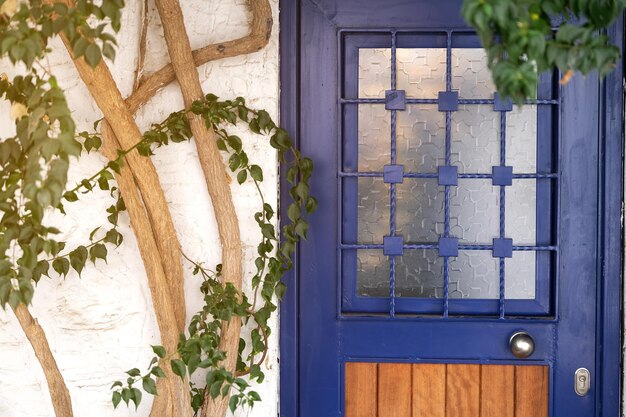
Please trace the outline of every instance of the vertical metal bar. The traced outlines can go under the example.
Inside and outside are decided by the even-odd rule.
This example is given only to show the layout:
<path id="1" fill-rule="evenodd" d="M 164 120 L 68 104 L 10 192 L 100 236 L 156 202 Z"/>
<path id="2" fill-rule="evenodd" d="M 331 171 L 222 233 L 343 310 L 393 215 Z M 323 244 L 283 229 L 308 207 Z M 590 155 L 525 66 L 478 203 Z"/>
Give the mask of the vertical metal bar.
<path id="1" fill-rule="evenodd" d="M 396 232 L 396 184 L 391 182 L 390 187 L 390 236 L 395 236 Z M 395 317 L 395 260 L 396 262 L 395 256 L 390 256 L 390 316 L 391 318 Z M 391 34 L 391 89 L 396 90 L 396 33 L 394 30 Z M 396 164 L 396 110 L 391 110 L 391 134 L 390 143 L 391 164 Z"/>
<path id="2" fill-rule="evenodd" d="M 499 262 L 499 315 L 501 319 L 504 319 L 505 313 L 505 259 L 500 257 Z M 506 166 L 506 112 L 501 110 L 500 137 L 500 166 Z M 505 238 L 505 209 L 506 187 L 501 185 L 500 188 L 500 203 L 499 212 L 500 220 L 499 224 L 500 232 L 500 238 Z"/>
<path id="3" fill-rule="evenodd" d="M 449 316 L 449 257 L 445 256 L 444 261 L 443 273 L 444 277 L 443 312 L 443 317 L 446 318 Z M 451 91 L 452 83 L 452 34 L 448 30 L 447 35 L 446 64 L 446 91 Z M 451 112 L 446 110 L 445 152 L 445 165 L 450 167 L 451 163 Z M 444 188 L 445 192 L 444 201 L 444 237 L 449 237 L 450 233 L 450 186 L 445 184 Z"/>

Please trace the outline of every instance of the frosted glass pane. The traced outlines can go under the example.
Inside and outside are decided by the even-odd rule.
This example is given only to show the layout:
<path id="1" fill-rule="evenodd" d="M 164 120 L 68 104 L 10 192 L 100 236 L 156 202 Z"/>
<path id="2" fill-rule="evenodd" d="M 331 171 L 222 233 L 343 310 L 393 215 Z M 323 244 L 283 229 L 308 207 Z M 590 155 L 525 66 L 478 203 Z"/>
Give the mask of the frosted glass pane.
<path id="1" fill-rule="evenodd" d="M 384 98 L 386 90 L 390 89 L 391 85 L 391 50 L 388 48 L 361 48 L 359 51 L 359 81 L 358 96 L 361 98 Z"/>
<path id="2" fill-rule="evenodd" d="M 436 250 L 407 250 L 404 255 L 396 258 L 396 297 L 429 298 L 443 298 L 443 259 L 439 257 Z M 384 297 L 389 297 L 390 268 L 388 258 L 383 255 L 382 251 L 376 250 L 358 250 L 357 255 L 357 292 L 359 296 Z"/>
<path id="3" fill-rule="evenodd" d="M 396 186 L 397 207 L 396 216 L 397 233 L 402 235 L 406 243 L 438 243 L 439 233 L 443 230 L 444 214 L 444 199 L 436 179 L 421 179 L 405 178 L 403 183 Z"/>
<path id="4" fill-rule="evenodd" d="M 452 90 L 458 90 L 460 98 L 478 98 L 487 99 L 492 98 L 493 94 L 496 90 L 491 78 L 491 74 L 488 68 L 488 63 L 486 53 L 483 48 L 452 48 Z"/>
<path id="5" fill-rule="evenodd" d="M 404 165 L 406 172 L 433 173 L 437 171 L 437 166 L 445 164 L 445 113 L 439 112 L 433 105 L 407 105 L 406 110 L 397 112 L 396 127 L 396 133 L 397 163 Z"/>
<path id="6" fill-rule="evenodd" d="M 443 258 L 439 257 L 436 250 L 409 250 L 405 252 L 404 256 L 396 258 L 396 296 L 401 297 L 430 298 L 443 298 Z"/>
<path id="7" fill-rule="evenodd" d="M 360 104 L 358 108 L 358 170 L 362 172 L 382 172 L 384 165 L 389 164 L 391 159 L 390 148 L 391 139 L 390 116 L 389 111 L 385 110 L 384 105 L 376 104 Z"/>
<path id="8" fill-rule="evenodd" d="M 382 178 L 363 177 L 358 179 L 358 207 L 357 212 L 358 220 L 357 224 L 358 230 L 358 243 L 365 244 L 378 244 L 383 242 L 383 236 L 389 235 L 390 227 L 389 221 L 390 217 L 390 205 L 389 186 L 384 183 Z"/>
<path id="9" fill-rule="evenodd" d="M 536 252 L 513 252 L 513 257 L 505 259 L 505 295 L 507 299 L 535 299 L 536 285 L 535 279 L 536 273 Z"/>
<path id="10" fill-rule="evenodd" d="M 499 259 L 493 257 L 491 251 L 459 251 L 459 257 L 449 259 L 449 298 L 458 298 L 487 299 L 499 298 Z"/>
<path id="11" fill-rule="evenodd" d="M 493 238 L 499 237 L 499 187 L 493 187 L 491 179 L 459 179 L 457 187 L 450 187 L 450 230 L 452 236 L 459 238 L 460 243 L 492 244 Z"/>
<path id="12" fill-rule="evenodd" d="M 507 113 L 506 120 L 506 165 L 512 166 L 515 173 L 532 173 L 536 172 L 537 166 L 537 105 L 525 105 L 521 107 L 514 106 L 512 111 Z"/>
<path id="13" fill-rule="evenodd" d="M 397 89 L 406 90 L 406 96 L 412 98 L 437 98 L 440 91 L 445 91 L 446 87 L 446 49 L 438 48 L 398 48 L 396 51 L 397 73 Z"/>
<path id="14" fill-rule="evenodd" d="M 536 226 L 537 222 L 536 203 L 536 193 L 537 187 L 536 180 L 532 179 L 513 180 L 512 186 L 506 187 L 505 206 L 505 226 L 506 236 L 513 239 L 514 244 L 519 245 L 536 245 Z"/>
<path id="15" fill-rule="evenodd" d="M 451 140 L 451 164 L 458 166 L 459 173 L 491 173 L 493 166 L 500 165 L 500 114 L 493 111 L 493 105 L 460 105 L 458 111 L 452 113 Z"/>
<path id="16" fill-rule="evenodd" d="M 382 251 L 378 250 L 357 250 L 357 294 L 361 296 L 378 297 L 389 297 L 390 268 L 388 257 L 384 256 Z"/>

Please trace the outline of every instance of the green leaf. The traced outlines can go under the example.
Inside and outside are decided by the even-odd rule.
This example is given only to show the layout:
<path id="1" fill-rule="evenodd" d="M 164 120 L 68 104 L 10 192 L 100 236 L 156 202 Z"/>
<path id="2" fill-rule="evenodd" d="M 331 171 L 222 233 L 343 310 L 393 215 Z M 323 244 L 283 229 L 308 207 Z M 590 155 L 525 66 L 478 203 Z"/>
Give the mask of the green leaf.
<path id="1" fill-rule="evenodd" d="M 165 372 L 163 371 L 161 367 L 157 366 L 156 366 L 151 370 L 151 374 L 152 374 L 160 378 L 165 378 L 166 376 Z"/>
<path id="2" fill-rule="evenodd" d="M 94 264 L 96 260 L 97 259 L 101 259 L 106 261 L 107 255 L 107 249 L 105 245 L 100 243 L 98 243 L 91 247 L 89 254 L 90 259 Z"/>
<path id="3" fill-rule="evenodd" d="M 100 49 L 95 43 L 91 43 L 86 49 L 84 55 L 86 62 L 94 69 L 100 62 L 102 57 Z"/>
<path id="4" fill-rule="evenodd" d="M 242 149 L 242 143 L 241 139 L 237 136 L 232 135 L 227 137 L 227 141 L 230 146 L 237 152 L 241 151 Z"/>
<path id="5" fill-rule="evenodd" d="M 259 182 L 263 181 L 263 173 L 261 168 L 257 165 L 251 165 L 249 168 L 250 174 L 253 179 Z"/>
<path id="6" fill-rule="evenodd" d="M 157 390 L 155 381 L 149 377 L 144 377 L 142 380 L 142 384 L 144 391 L 148 393 L 153 395 L 157 395 Z"/>
<path id="7" fill-rule="evenodd" d="M 129 376 L 134 377 L 140 376 L 141 373 L 139 369 L 138 368 L 134 368 L 130 370 L 125 373 L 129 375 Z"/>
<path id="8" fill-rule="evenodd" d="M 247 171 L 245 170 L 241 170 L 237 175 L 237 180 L 239 184 L 243 184 L 246 181 L 247 177 Z"/>
<path id="9" fill-rule="evenodd" d="M 183 380 L 186 374 L 186 367 L 183 361 L 179 359 L 174 359 L 170 362 L 172 370 L 176 375 L 177 375 L 181 377 Z"/>
<path id="10" fill-rule="evenodd" d="M 52 265 L 54 270 L 60 275 L 62 276 L 66 276 L 69 271 L 70 265 L 70 263 L 68 259 L 64 258 L 58 258 L 54 260 Z"/>
<path id="11" fill-rule="evenodd" d="M 237 407 L 239 402 L 239 398 L 236 396 L 232 396 L 229 401 L 229 408 L 232 413 L 234 413 Z"/>
<path id="12" fill-rule="evenodd" d="M 83 246 L 78 246 L 75 250 L 71 251 L 69 255 L 70 259 L 70 263 L 73 269 L 77 271 L 80 276 L 83 269 L 86 263 L 88 257 L 88 253 L 87 249 Z"/>
<path id="13" fill-rule="evenodd" d="M 153 351 L 158 357 L 162 359 L 165 358 L 166 354 L 166 351 L 164 347 L 159 345 L 152 345 L 151 347 Z"/>
<path id="14" fill-rule="evenodd" d="M 112 395 L 112 402 L 114 406 L 114 408 L 115 410 L 118 406 L 122 398 L 121 393 L 117 391 L 114 391 Z"/>
<path id="15" fill-rule="evenodd" d="M 297 221 L 300 217 L 301 215 L 301 211 L 300 206 L 296 203 L 291 203 L 288 207 L 287 214 L 289 219 L 293 222 Z"/>
<path id="16" fill-rule="evenodd" d="M 130 399 L 134 402 L 136 409 L 137 409 L 142 399 L 142 394 L 140 390 L 136 388 L 132 388 L 132 394 Z"/>

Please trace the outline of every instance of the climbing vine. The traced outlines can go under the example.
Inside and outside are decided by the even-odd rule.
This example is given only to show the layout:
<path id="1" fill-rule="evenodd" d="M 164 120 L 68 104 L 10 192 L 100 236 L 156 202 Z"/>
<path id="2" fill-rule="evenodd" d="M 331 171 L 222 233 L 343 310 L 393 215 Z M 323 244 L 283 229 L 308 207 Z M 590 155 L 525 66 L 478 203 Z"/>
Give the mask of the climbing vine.
<path id="1" fill-rule="evenodd" d="M 268 337 L 272 332 L 267 322 L 286 290 L 281 278 L 293 264 L 291 259 L 298 239 L 306 237 L 308 225 L 303 216 L 316 210 L 317 202 L 309 193 L 308 181 L 312 175 L 313 163 L 294 148 L 287 132 L 276 125 L 266 111 L 247 108 L 244 98 L 222 101 L 210 94 L 187 109 L 173 113 L 161 123 L 154 124 L 133 147 L 118 151 L 117 157 L 91 176 L 68 188 L 67 174 L 72 157 L 100 149 L 104 141 L 98 130 L 100 121 L 94 122 L 94 132 L 77 132 L 66 99 L 54 76 L 41 63 L 47 52 L 49 39 L 63 33 L 76 59 L 82 56 L 91 67 L 97 67 L 103 56 L 114 59 L 116 39 L 106 29 L 119 30 L 121 0 L 77 1 L 75 7 L 60 3 L 51 4 L 36 0 L 25 2 L 0 0 L 0 57 L 7 57 L 15 65 L 24 63 L 27 73 L 10 79 L 4 73 L 0 81 L 0 97 L 11 102 L 11 116 L 15 121 L 16 135 L 0 141 L 0 208 L 3 214 L 0 229 L 0 305 L 16 309 L 21 304 L 30 305 L 36 283 L 44 276 L 50 277 L 52 270 L 63 277 L 72 269 L 80 275 L 87 263 L 108 259 L 107 244 L 118 246 L 124 241 L 118 230 L 118 216 L 126 207 L 114 180 L 132 151 L 148 158 L 156 148 L 192 139 L 188 113 L 202 116 L 207 128 L 216 132 L 216 145 L 226 156 L 228 166 L 240 184 L 252 180 L 260 196 L 260 210 L 253 215 L 262 235 L 255 261 L 256 271 L 252 278 L 253 296 L 251 300 L 232 285 L 221 283 L 221 264 L 211 268 L 182 254 L 193 267 L 193 274 L 201 277 L 200 290 L 204 297 L 204 306 L 192 319 L 185 334 L 181 334 L 177 352 L 168 352 L 161 346 L 152 346 L 155 355 L 144 374 L 137 368 L 129 370 L 125 384 L 120 381 L 114 382 L 112 400 L 116 407 L 120 402 L 140 404 L 143 392 L 157 395 L 156 379 L 166 377 L 162 367 L 170 367 L 174 373 L 184 379 L 201 369 L 206 370 L 205 384 L 198 386 L 190 382 L 191 399 L 194 412 L 198 410 L 207 397 L 230 396 L 230 409 L 253 404 L 261 398 L 249 389 L 251 381 L 262 382 L 264 378 L 261 365 L 266 356 Z M 261 191 L 263 172 L 260 166 L 252 163 L 243 148 L 242 138 L 228 133 L 227 126 L 245 123 L 253 133 L 270 136 L 269 143 L 287 165 L 292 200 L 288 212 L 289 221 L 278 235 L 273 225 L 275 210 L 265 199 Z M 89 243 L 70 249 L 56 238 L 63 231 L 45 224 L 46 212 L 57 210 L 64 213 L 64 205 L 88 198 L 97 189 L 107 191 L 113 200 L 106 213 L 109 225 L 96 228 L 88 236 Z M 219 349 L 222 329 L 233 317 L 238 317 L 251 327 L 250 346 L 241 338 L 236 372 L 229 371 L 221 364 L 228 353 Z"/>

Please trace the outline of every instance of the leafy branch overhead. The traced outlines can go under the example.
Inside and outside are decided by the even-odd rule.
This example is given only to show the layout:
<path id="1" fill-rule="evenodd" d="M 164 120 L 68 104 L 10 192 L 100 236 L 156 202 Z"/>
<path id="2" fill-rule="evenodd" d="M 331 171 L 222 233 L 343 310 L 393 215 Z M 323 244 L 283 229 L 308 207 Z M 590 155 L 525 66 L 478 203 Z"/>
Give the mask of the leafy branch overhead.
<path id="1" fill-rule="evenodd" d="M 539 74 L 556 68 L 563 74 L 561 83 L 567 83 L 575 71 L 587 74 L 596 69 L 601 76 L 608 74 L 615 66 L 620 56 L 620 49 L 610 43 L 605 33 L 607 27 L 621 15 L 626 5 L 625 0 L 464 0 L 462 14 L 466 21 L 475 28 L 487 53 L 489 64 L 494 82 L 501 95 L 509 97 L 519 104 L 528 98 L 535 98 Z"/>

